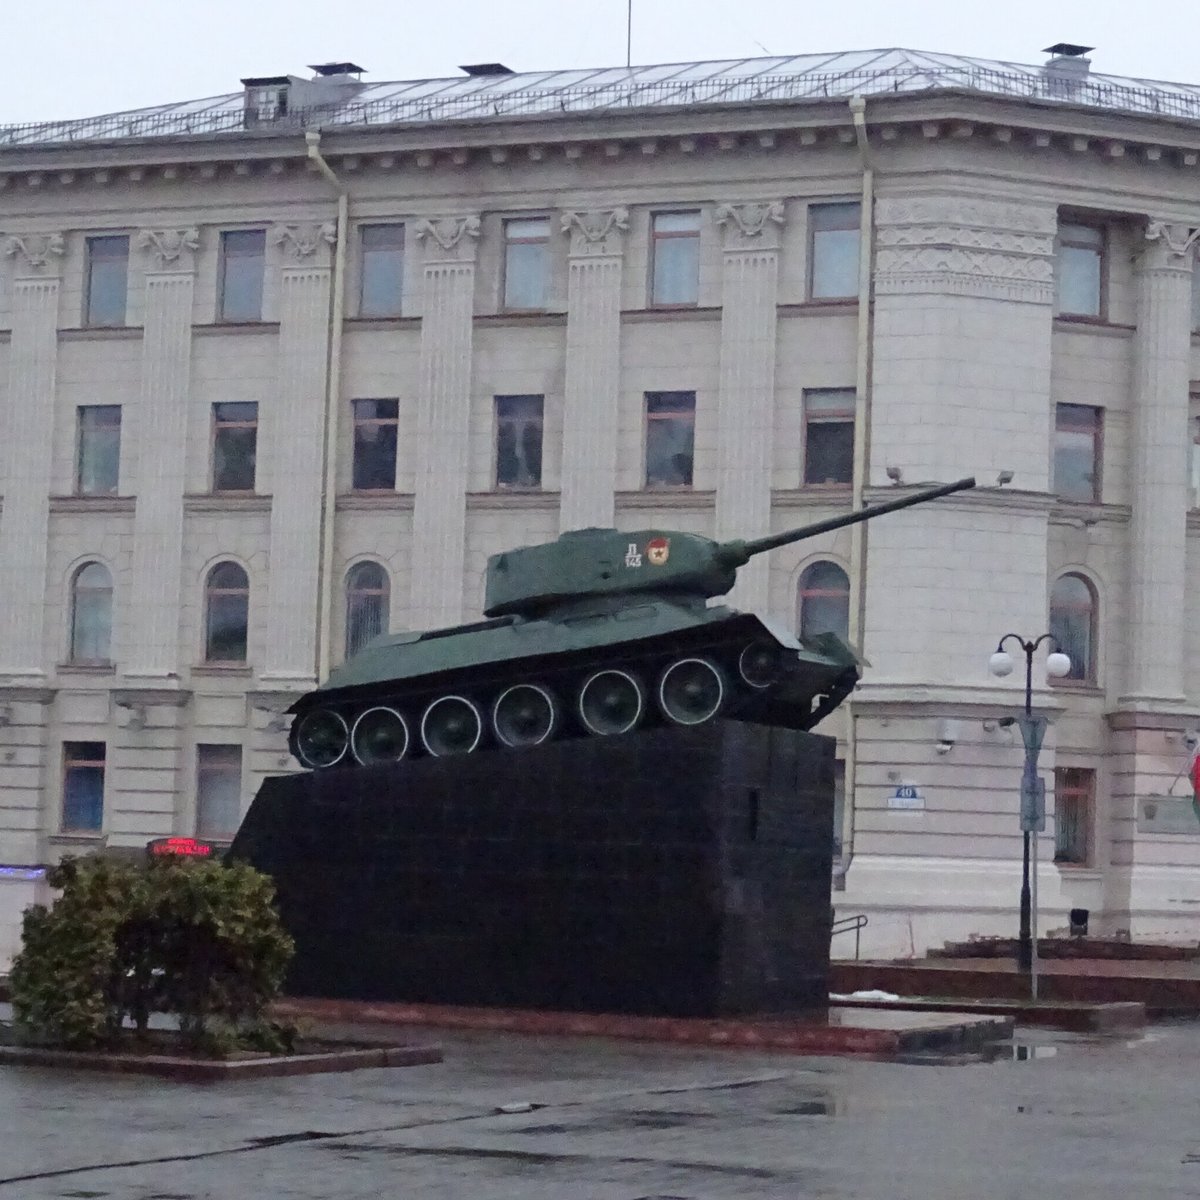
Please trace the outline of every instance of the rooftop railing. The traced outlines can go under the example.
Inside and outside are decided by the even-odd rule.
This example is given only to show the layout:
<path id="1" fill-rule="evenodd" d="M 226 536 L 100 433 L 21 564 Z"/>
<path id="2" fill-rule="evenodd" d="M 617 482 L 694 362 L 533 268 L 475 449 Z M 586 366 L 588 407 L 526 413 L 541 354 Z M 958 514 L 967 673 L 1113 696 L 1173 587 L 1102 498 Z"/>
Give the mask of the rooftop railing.
<path id="1" fill-rule="evenodd" d="M 494 119 L 546 118 L 560 115 L 597 114 L 645 108 L 811 102 L 860 94 L 907 93 L 955 89 L 1028 100 L 1186 120 L 1200 120 L 1200 88 L 1118 82 L 1106 77 L 1073 77 L 1047 70 L 1014 71 L 962 64 L 942 67 L 897 67 L 839 72 L 659 79 L 639 82 L 638 75 L 589 87 L 515 88 L 443 85 L 436 91 L 414 94 L 410 85 L 403 94 L 286 111 L 268 117 L 243 107 L 240 96 L 227 97 L 210 107 L 145 110 L 77 120 L 0 127 L 0 150 L 6 147 L 139 139 L 203 137 L 246 132 L 287 132 L 327 126 L 370 127 Z M 388 85 L 371 85 L 369 92 Z"/>

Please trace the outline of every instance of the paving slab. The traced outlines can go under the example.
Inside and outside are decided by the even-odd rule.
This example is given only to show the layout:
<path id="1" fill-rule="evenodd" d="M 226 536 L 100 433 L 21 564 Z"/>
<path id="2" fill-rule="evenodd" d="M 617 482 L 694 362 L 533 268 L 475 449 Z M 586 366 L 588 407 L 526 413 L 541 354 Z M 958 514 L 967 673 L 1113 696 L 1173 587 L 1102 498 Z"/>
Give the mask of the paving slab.
<path id="1" fill-rule="evenodd" d="M 852 995 L 839 997 L 837 1002 L 842 1007 L 881 1011 L 896 1011 L 956 1014 L 963 1016 L 993 1015 L 1010 1017 L 1020 1025 L 1033 1025 L 1079 1032 L 1095 1032 L 1141 1028 L 1147 1021 L 1146 1006 L 1139 1002 L 1094 1003 L 1085 1001 L 1045 1001 L 978 999 L 967 997 L 918 996 L 898 996 L 893 999 L 859 998 Z"/>

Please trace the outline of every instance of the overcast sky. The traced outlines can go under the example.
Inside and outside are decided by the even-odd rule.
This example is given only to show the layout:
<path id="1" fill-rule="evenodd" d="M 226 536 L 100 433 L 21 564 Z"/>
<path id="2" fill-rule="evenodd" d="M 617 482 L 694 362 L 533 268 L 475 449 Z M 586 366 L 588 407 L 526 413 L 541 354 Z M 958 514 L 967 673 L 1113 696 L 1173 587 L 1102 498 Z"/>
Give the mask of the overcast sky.
<path id="1" fill-rule="evenodd" d="M 459 64 L 499 60 L 517 71 L 624 64 L 627 0 L 423 0 L 24 0 L 11 0 L 45 36 L 19 33 L 9 41 L 0 80 L 0 124 L 93 115 L 236 91 L 242 76 L 305 72 L 306 63 L 349 60 L 362 64 L 370 81 L 453 76 Z M 1064 0 L 782 0 L 633 0 L 633 62 L 651 63 L 898 46 L 1022 62 L 1043 62 L 1042 48 L 1059 40 L 1096 46 L 1092 69 L 1111 74 L 1200 83 L 1200 60 L 1196 52 L 1197 8 L 1194 0 L 1091 0 L 1087 3 Z"/>

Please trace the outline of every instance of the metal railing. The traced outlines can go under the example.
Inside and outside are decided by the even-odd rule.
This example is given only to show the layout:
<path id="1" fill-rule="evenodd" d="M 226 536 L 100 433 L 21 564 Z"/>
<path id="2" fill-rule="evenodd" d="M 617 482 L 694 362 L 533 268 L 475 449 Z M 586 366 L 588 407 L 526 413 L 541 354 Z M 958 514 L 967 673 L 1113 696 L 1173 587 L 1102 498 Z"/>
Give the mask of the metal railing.
<path id="1" fill-rule="evenodd" d="M 835 920 L 831 925 L 831 939 L 839 934 L 853 931 L 855 935 L 855 960 L 859 960 L 860 952 L 861 931 L 869 923 L 867 914 L 858 914 Z"/>
<path id="2" fill-rule="evenodd" d="M 266 119 L 243 106 L 241 95 L 227 96 L 205 108 L 183 106 L 67 121 L 0 126 L 0 147 L 149 138 L 204 136 L 250 131 L 292 131 L 321 126 L 384 126 L 489 119 L 538 118 L 645 108 L 772 103 L 803 103 L 850 96 L 956 90 L 1189 120 L 1200 120 L 1200 90 L 1168 85 L 1153 87 L 1101 77 L 1075 77 L 1044 69 L 1006 70 L 963 63 L 941 67 L 910 65 L 827 73 L 803 73 L 640 80 L 636 74 L 594 86 L 516 89 L 472 86 L 470 79 L 430 92 L 347 102 L 281 112 Z"/>

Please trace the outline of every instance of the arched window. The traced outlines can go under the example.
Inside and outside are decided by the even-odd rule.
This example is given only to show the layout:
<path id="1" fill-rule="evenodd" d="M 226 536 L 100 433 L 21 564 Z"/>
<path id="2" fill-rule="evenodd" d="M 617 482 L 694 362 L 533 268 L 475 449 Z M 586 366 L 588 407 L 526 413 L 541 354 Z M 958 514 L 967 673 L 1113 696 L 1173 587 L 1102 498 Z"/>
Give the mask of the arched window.
<path id="1" fill-rule="evenodd" d="M 1065 574 L 1056 580 L 1052 588 L 1050 598 L 1049 631 L 1057 641 L 1058 649 L 1070 657 L 1072 667 L 1065 679 L 1092 683 L 1096 677 L 1097 601 L 1095 592 L 1090 582 L 1079 574 Z"/>
<path id="2" fill-rule="evenodd" d="M 801 575 L 798 593 L 798 624 L 801 639 L 830 631 L 843 639 L 848 639 L 849 609 L 849 580 L 845 571 L 834 562 L 823 561 L 810 564 Z"/>
<path id="3" fill-rule="evenodd" d="M 78 663 L 106 663 L 110 660 L 112 616 L 112 580 L 108 569 L 100 562 L 90 562 L 80 567 L 73 577 L 71 598 L 70 661 Z"/>
<path id="4" fill-rule="evenodd" d="M 205 592 L 205 660 L 211 662 L 245 662 L 247 655 L 247 641 L 249 606 L 249 583 L 245 570 L 236 563 L 228 561 L 216 564 L 208 575 Z"/>
<path id="5" fill-rule="evenodd" d="M 352 567 L 346 577 L 346 658 L 356 654 L 369 641 L 387 629 L 389 613 L 389 580 L 386 570 L 378 563 L 363 561 Z"/>

